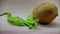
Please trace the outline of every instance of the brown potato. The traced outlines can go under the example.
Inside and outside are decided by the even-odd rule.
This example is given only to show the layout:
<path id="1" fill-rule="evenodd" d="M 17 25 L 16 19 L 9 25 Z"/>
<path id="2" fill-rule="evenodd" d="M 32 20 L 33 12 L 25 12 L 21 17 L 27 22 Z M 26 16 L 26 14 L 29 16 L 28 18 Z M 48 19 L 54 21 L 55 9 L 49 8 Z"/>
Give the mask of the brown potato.
<path id="1" fill-rule="evenodd" d="M 39 20 L 39 23 L 44 24 L 48 24 L 52 22 L 56 17 L 57 15 L 58 17 L 58 12 L 57 8 L 53 3 L 45 2 L 43 3 L 42 3 L 36 7 L 33 11 L 33 14 L 34 18 Z"/>

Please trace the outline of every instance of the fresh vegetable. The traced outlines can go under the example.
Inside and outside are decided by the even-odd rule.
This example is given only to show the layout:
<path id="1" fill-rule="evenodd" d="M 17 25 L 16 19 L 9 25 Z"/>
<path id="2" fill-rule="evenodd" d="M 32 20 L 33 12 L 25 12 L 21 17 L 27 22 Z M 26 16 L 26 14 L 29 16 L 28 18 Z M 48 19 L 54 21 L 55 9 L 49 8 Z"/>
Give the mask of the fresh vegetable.
<path id="1" fill-rule="evenodd" d="M 33 13 L 30 13 L 27 18 L 26 20 L 25 20 L 18 16 L 12 16 L 12 14 L 8 12 L 4 12 L 6 13 L 0 14 L 0 16 L 7 15 L 7 19 L 9 23 L 17 26 L 25 26 L 29 27 L 29 29 L 35 28 L 34 27 L 34 25 L 36 21 L 37 20 L 33 19 Z"/>
<path id="2" fill-rule="evenodd" d="M 52 22 L 58 15 L 58 10 L 56 6 L 57 5 L 52 4 L 54 3 L 46 2 L 44 2 L 42 3 L 36 7 L 33 11 L 33 15 L 35 19 L 39 19 L 39 23 L 44 24 L 48 24 Z"/>

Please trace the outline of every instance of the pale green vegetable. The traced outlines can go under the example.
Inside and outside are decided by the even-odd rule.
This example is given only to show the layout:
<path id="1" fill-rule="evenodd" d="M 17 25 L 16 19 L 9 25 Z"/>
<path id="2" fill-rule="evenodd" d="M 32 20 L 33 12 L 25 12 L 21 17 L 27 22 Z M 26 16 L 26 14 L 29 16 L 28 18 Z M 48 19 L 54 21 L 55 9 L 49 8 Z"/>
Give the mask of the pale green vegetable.
<path id="1" fill-rule="evenodd" d="M 9 23 L 17 26 L 26 26 L 30 28 L 30 29 L 34 28 L 34 26 L 36 22 L 36 21 L 33 17 L 33 13 L 30 13 L 26 19 L 27 20 L 25 20 L 18 16 L 12 16 L 11 13 L 7 12 L 6 12 L 2 14 L 0 14 L 0 16 L 2 16 L 6 14 L 7 15 L 7 19 Z"/>

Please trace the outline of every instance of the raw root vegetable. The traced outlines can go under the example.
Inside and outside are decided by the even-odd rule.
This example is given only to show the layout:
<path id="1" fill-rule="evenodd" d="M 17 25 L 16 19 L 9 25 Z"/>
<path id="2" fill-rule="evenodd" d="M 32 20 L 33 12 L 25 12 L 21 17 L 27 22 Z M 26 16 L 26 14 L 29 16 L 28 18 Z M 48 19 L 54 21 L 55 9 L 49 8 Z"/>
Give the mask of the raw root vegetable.
<path id="1" fill-rule="evenodd" d="M 48 24 L 52 22 L 56 17 L 57 15 L 58 17 L 58 12 L 57 8 L 53 3 L 45 2 L 43 3 L 42 3 L 36 7 L 33 11 L 33 14 L 34 18 L 39 20 L 39 23 L 44 24 Z"/>

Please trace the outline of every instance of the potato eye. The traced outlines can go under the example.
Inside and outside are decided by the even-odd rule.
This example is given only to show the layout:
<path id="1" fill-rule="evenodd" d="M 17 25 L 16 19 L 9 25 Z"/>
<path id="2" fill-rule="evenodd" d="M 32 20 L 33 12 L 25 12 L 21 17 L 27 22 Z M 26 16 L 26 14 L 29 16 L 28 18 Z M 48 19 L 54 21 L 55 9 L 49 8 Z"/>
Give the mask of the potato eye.
<path id="1" fill-rule="evenodd" d="M 52 14 L 52 10 L 47 10 L 44 14 L 46 17 L 50 16 Z"/>
<path id="2" fill-rule="evenodd" d="M 47 10 L 48 15 L 49 14 L 52 14 L 52 10 Z"/>

